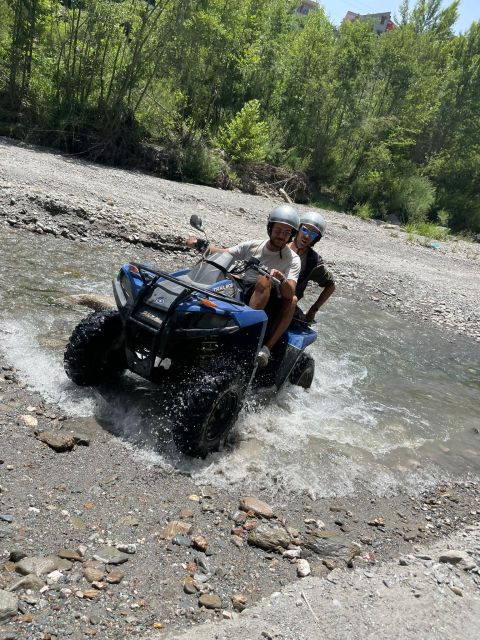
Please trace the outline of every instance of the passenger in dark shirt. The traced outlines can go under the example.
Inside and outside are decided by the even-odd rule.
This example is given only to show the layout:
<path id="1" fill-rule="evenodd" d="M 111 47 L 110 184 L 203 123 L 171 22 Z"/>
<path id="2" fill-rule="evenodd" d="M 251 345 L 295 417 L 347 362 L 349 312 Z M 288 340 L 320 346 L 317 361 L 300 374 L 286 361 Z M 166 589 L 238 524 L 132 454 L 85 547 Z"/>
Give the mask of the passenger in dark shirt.
<path id="1" fill-rule="evenodd" d="M 300 224 L 297 234 L 289 246 L 300 257 L 301 269 L 297 283 L 295 293 L 297 300 L 302 299 L 309 282 L 316 282 L 322 289 L 316 300 L 305 315 L 298 307 L 295 316 L 310 323 L 314 321 L 317 312 L 333 293 L 335 289 L 335 283 L 332 273 L 325 265 L 321 256 L 312 248 L 324 235 L 326 228 L 326 221 L 320 214 L 314 211 L 309 211 L 300 214 Z"/>

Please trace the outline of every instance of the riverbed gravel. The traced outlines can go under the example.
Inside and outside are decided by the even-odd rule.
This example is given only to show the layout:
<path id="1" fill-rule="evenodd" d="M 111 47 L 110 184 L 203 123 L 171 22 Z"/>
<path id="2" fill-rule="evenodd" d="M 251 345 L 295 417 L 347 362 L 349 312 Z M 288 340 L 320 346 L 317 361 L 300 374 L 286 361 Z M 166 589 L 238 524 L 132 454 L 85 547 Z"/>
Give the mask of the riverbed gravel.
<path id="1" fill-rule="evenodd" d="M 314 639 L 325 634 L 333 638 L 473 638 L 479 607 L 479 496 L 477 479 L 439 485 L 420 492 L 400 493 L 383 497 L 364 492 L 337 500 L 304 495 L 271 496 L 267 487 L 254 496 L 195 484 L 190 476 L 150 463 L 99 425 L 94 418 L 71 418 L 27 387 L 6 354 L 0 353 L 0 639 L 173 638 L 246 638 Z M 191 212 L 201 215 L 212 240 L 227 245 L 264 234 L 265 219 L 274 201 L 245 194 L 165 181 L 155 177 L 108 168 L 0 139 L 0 228 L 56 236 L 61 243 L 126 243 L 143 246 L 167 269 L 194 258 L 183 245 Z M 437 249 L 396 229 L 327 211 L 329 228 L 320 250 L 337 277 L 339 292 L 439 326 L 453 341 L 458 333 L 480 341 L 478 298 L 480 293 L 480 245 L 464 242 L 445 242 Z"/>

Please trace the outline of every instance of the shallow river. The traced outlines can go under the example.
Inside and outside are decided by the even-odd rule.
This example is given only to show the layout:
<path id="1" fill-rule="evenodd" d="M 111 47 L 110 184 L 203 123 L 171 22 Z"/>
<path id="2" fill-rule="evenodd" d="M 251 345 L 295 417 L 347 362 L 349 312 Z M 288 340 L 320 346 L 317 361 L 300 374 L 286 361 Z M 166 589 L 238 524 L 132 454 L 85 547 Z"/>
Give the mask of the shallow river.
<path id="1" fill-rule="evenodd" d="M 237 425 L 233 446 L 202 461 L 193 461 L 178 455 L 171 441 L 156 387 L 130 375 L 116 388 L 99 391 L 76 388 L 64 375 L 62 363 L 63 348 L 76 322 L 87 313 L 56 302 L 66 294 L 91 292 L 111 294 L 110 282 L 120 265 L 130 259 L 146 258 L 137 248 L 100 248 L 2 229 L 0 272 L 0 345 L 28 385 L 68 413 L 91 423 L 92 417 L 124 440 L 126 446 L 149 462 L 190 474 L 200 483 L 256 489 L 263 486 L 279 492 L 308 492 L 317 496 L 346 495 L 366 487 L 383 495 L 400 487 L 415 491 L 434 481 L 477 475 L 480 470 L 480 402 L 480 346 L 461 338 L 450 340 L 440 337 L 433 329 L 411 319 L 403 319 L 379 310 L 368 301 L 361 305 L 338 294 L 325 306 L 317 326 L 320 337 L 310 350 L 318 366 L 311 391 L 288 387 L 275 397 L 267 393 L 250 397 Z"/>

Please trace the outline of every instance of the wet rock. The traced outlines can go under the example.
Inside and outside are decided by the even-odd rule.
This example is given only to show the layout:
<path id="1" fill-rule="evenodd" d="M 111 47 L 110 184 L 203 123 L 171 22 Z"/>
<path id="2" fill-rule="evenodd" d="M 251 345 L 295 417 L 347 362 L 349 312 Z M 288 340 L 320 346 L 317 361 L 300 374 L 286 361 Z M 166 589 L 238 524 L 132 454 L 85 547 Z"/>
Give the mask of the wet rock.
<path id="1" fill-rule="evenodd" d="M 74 436 L 71 434 L 64 434 L 60 432 L 48 431 L 43 431 L 36 435 L 37 439 L 44 443 L 57 452 L 62 452 L 71 451 L 74 447 L 76 442 Z"/>
<path id="2" fill-rule="evenodd" d="M 94 555 L 95 559 L 106 564 L 110 564 L 117 565 L 122 564 L 128 561 L 129 557 L 128 555 L 109 545 L 105 545 L 98 550 Z"/>
<path id="3" fill-rule="evenodd" d="M 202 606 L 208 609 L 221 609 L 222 604 L 221 599 L 218 595 L 214 594 L 202 594 L 199 599 L 199 606 Z"/>
<path id="4" fill-rule="evenodd" d="M 463 551 L 457 550 L 447 550 L 449 551 L 442 552 L 439 557 L 439 563 L 446 563 L 455 565 L 464 570 L 469 571 L 477 566 L 475 562 L 469 554 Z"/>
<path id="5" fill-rule="evenodd" d="M 17 614 L 18 608 L 18 597 L 11 593 L 0 589 L 0 620 L 5 620 Z"/>
<path id="6" fill-rule="evenodd" d="M 54 559 L 45 557 L 25 557 L 17 563 L 15 568 L 17 572 L 23 575 L 34 574 L 41 577 L 50 573 L 57 568 L 57 564 Z"/>
<path id="7" fill-rule="evenodd" d="M 70 305 L 76 305 L 85 306 L 95 311 L 105 311 L 116 307 L 114 297 L 97 294 L 76 294 L 63 297 L 58 300 L 61 304 Z"/>
<path id="8" fill-rule="evenodd" d="M 305 544 L 306 548 L 323 557 L 336 560 L 342 560 L 349 564 L 351 563 L 354 557 L 360 555 L 360 547 L 343 536 L 339 536 L 336 532 L 322 531 L 318 531 L 313 534 L 308 536 Z"/>
<path id="9" fill-rule="evenodd" d="M 90 439 L 88 435 L 79 431 L 73 431 L 71 434 L 74 439 L 76 445 L 88 447 L 90 444 Z"/>
<path id="10" fill-rule="evenodd" d="M 177 521 L 171 521 L 160 533 L 160 539 L 171 539 L 178 535 L 189 535 L 193 528 L 193 524 Z"/>
<path id="11" fill-rule="evenodd" d="M 247 540 L 250 545 L 259 547 L 265 550 L 273 550 L 277 551 L 285 549 L 290 545 L 290 535 L 283 529 L 260 524 L 258 527 L 249 532 Z"/>
<path id="12" fill-rule="evenodd" d="M 271 507 L 266 503 L 253 497 L 248 496 L 240 498 L 240 509 L 246 512 L 251 512 L 256 515 L 266 518 L 270 518 L 274 517 L 274 513 Z"/>

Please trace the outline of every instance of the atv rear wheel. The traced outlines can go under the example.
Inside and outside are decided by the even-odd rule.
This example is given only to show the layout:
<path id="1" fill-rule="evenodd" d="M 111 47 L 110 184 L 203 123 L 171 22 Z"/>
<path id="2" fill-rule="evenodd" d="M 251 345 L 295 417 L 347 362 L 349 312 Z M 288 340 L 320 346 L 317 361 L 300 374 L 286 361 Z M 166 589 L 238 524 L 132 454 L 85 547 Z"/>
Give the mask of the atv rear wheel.
<path id="1" fill-rule="evenodd" d="M 204 458 L 208 453 L 218 450 L 225 440 L 228 433 L 236 421 L 242 406 L 245 389 L 243 377 L 238 375 L 236 371 L 229 371 L 220 373 L 202 373 L 192 385 L 191 379 L 185 386 L 185 391 L 180 405 L 174 410 L 173 425 L 173 438 L 178 449 L 185 455 Z"/>
<path id="2" fill-rule="evenodd" d="M 123 372 L 127 365 L 124 346 L 123 333 L 123 326 L 118 310 L 107 310 L 93 313 L 80 322 L 74 330 L 71 336 L 64 355 L 64 367 L 68 377 L 77 384 L 83 386 L 100 384 L 115 375 Z"/>
<path id="3" fill-rule="evenodd" d="M 304 353 L 299 358 L 293 368 L 291 374 L 290 372 L 289 380 L 292 384 L 303 387 L 305 389 L 309 389 L 311 386 L 313 381 L 315 369 L 315 363 L 312 357 Z"/>

